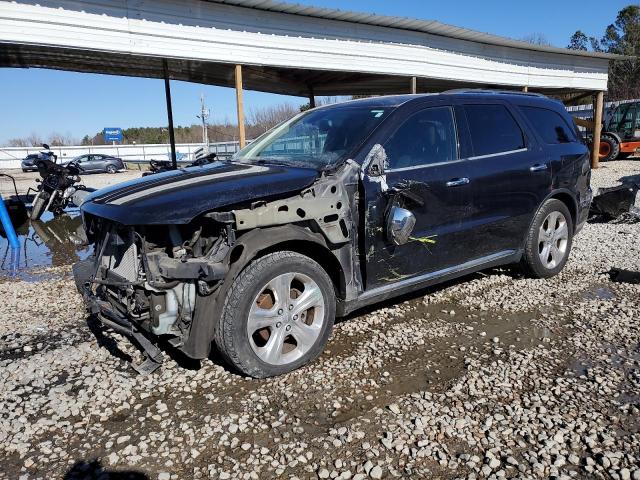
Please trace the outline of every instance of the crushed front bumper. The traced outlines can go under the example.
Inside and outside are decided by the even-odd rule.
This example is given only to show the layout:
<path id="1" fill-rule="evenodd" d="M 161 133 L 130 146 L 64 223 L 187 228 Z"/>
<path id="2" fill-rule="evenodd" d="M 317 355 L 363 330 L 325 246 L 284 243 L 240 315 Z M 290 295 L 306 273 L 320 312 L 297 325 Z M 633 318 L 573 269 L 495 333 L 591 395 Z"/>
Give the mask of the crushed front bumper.
<path id="1" fill-rule="evenodd" d="M 91 258 L 72 265 L 72 269 L 77 289 L 84 299 L 88 312 L 104 325 L 133 339 L 144 351 L 145 359 L 142 363 L 131 365 L 139 374 L 150 374 L 162 365 L 163 357 L 162 352 L 137 324 L 121 313 L 108 302 L 95 295 L 91 288 L 92 275 L 95 269 L 95 263 Z"/>

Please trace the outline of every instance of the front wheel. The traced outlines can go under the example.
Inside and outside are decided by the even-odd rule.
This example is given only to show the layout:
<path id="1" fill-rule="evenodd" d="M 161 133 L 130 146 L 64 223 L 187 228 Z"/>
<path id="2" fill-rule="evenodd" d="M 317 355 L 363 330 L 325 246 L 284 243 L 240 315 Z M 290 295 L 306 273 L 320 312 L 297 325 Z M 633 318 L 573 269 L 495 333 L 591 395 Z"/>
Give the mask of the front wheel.
<path id="1" fill-rule="evenodd" d="M 113 174 L 114 174 L 117 172 L 117 168 L 113 165 L 108 165 L 106 168 L 106 173 Z"/>
<path id="2" fill-rule="evenodd" d="M 551 277 L 559 273 L 567 262 L 572 245 L 573 233 L 573 227 L 571 215 L 567 207 L 561 200 L 551 199 L 544 203 L 537 213 L 531 226 L 526 240 L 523 261 L 525 268 L 533 278 L 546 278 Z"/>
<path id="3" fill-rule="evenodd" d="M 30 214 L 30 219 L 37 220 L 41 217 L 43 213 L 50 196 L 47 192 L 41 191 L 34 197 L 32 204 L 32 208 Z"/>
<path id="4" fill-rule="evenodd" d="M 215 336 L 216 346 L 228 363 L 243 374 L 258 378 L 263 378 L 287 373 L 315 359 L 322 351 L 332 330 L 335 316 L 335 293 L 332 281 L 320 265 L 306 256 L 290 251 L 283 251 L 270 254 L 253 261 L 236 278 L 227 295 Z"/>

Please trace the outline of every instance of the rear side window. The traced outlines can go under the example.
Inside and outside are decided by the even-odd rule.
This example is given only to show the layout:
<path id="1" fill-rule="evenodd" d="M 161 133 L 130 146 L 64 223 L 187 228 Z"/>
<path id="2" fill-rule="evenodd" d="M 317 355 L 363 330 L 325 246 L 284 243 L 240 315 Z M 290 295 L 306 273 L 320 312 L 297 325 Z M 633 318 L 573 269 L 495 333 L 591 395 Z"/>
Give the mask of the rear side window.
<path id="1" fill-rule="evenodd" d="M 455 124 L 451 107 L 430 107 L 415 113 L 404 122 L 387 141 L 384 146 L 389 162 L 390 169 L 395 169 L 413 167 L 450 161 L 457 159 L 457 140 Z"/>
<path id="2" fill-rule="evenodd" d="M 546 144 L 559 144 L 577 142 L 577 138 L 574 130 L 570 127 L 562 116 L 556 112 L 543 108 L 524 106 L 520 106 L 519 108 L 531 123 L 537 132 Z"/>
<path id="3" fill-rule="evenodd" d="M 503 105 L 464 105 L 467 117 L 475 156 L 480 156 L 501 153 L 525 148 L 523 132 L 507 108 Z"/>

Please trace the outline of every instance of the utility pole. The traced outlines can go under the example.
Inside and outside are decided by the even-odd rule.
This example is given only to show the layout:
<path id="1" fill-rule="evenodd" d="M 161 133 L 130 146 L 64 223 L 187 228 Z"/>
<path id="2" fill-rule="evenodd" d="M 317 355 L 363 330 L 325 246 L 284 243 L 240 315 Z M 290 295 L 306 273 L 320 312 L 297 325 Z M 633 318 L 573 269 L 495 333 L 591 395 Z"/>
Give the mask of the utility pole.
<path id="1" fill-rule="evenodd" d="M 210 114 L 210 110 L 205 107 L 204 99 L 204 95 L 201 93 L 201 110 L 200 115 L 197 115 L 197 118 L 200 118 L 202 122 L 202 133 L 203 143 L 206 148 L 208 154 L 209 143 L 207 123 L 207 119 L 209 118 Z"/>

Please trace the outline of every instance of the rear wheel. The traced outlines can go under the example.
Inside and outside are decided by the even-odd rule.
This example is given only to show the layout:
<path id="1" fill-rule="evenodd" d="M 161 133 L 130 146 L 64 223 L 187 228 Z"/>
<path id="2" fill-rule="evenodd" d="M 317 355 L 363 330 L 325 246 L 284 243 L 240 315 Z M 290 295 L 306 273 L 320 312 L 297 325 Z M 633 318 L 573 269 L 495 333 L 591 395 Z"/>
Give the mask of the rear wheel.
<path id="1" fill-rule="evenodd" d="M 620 146 L 617 140 L 614 136 L 607 134 L 601 135 L 599 154 L 599 160 L 604 162 L 614 160 L 619 157 L 620 151 Z"/>
<path id="2" fill-rule="evenodd" d="M 573 232 L 572 218 L 566 205 L 558 199 L 552 199 L 545 202 L 536 215 L 532 224 L 526 240 L 523 262 L 529 274 L 536 278 L 547 278 L 558 274 L 564 267 L 568 259 L 572 244 Z"/>
<path id="3" fill-rule="evenodd" d="M 335 293 L 331 279 L 320 265 L 311 259 L 295 252 L 284 251 L 270 254 L 253 261 L 236 278 L 228 293 L 215 335 L 216 346 L 228 363 L 242 373 L 253 377 L 262 378 L 283 374 L 298 368 L 316 358 L 322 351 L 332 330 L 335 316 Z"/>

